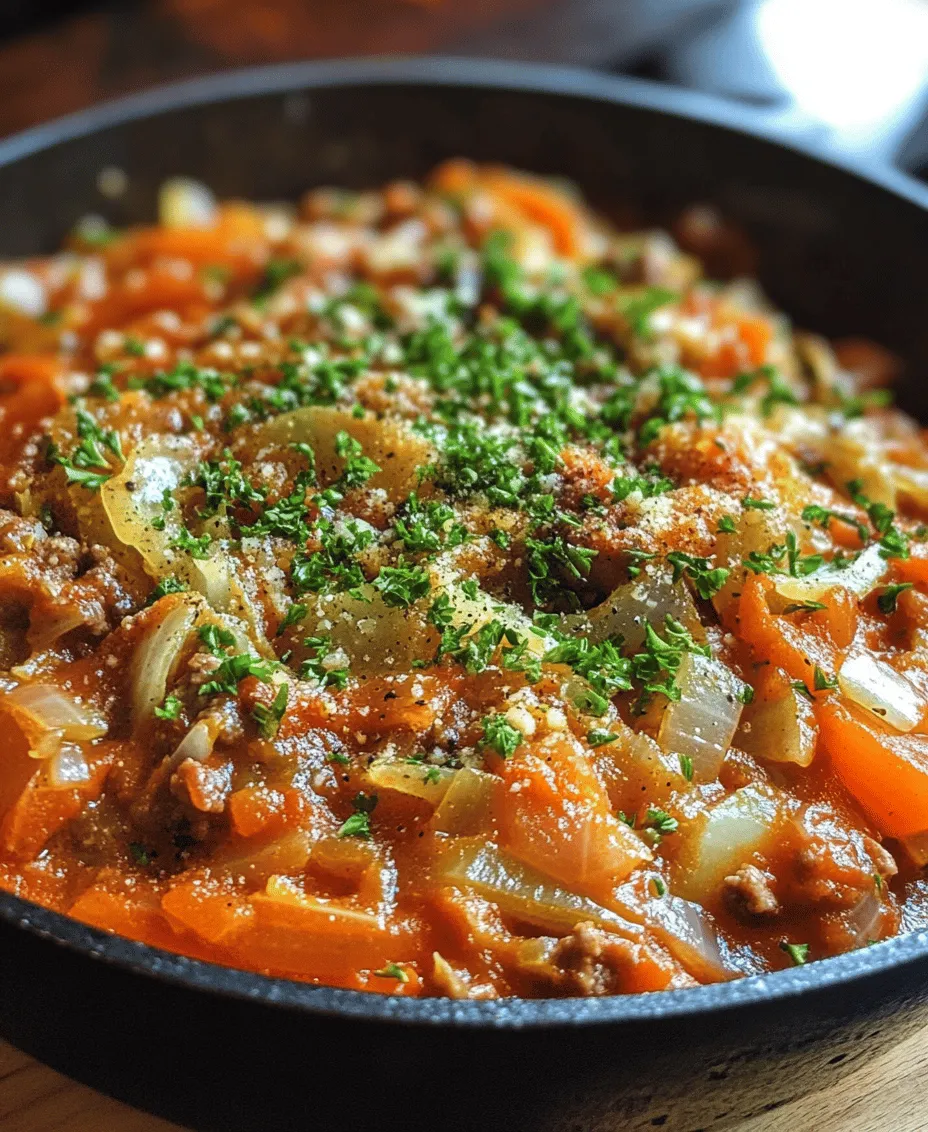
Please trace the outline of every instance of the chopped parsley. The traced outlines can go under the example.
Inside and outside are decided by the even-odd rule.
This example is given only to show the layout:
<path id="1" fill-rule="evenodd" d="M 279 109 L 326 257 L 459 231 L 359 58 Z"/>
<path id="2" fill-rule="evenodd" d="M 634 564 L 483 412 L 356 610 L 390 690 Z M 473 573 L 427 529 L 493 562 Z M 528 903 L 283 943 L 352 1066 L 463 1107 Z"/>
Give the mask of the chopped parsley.
<path id="1" fill-rule="evenodd" d="M 489 747 L 504 759 L 511 756 L 521 744 L 524 738 L 522 732 L 510 724 L 501 713 L 484 717 L 483 722 L 484 736 L 481 744 Z"/>
<path id="2" fill-rule="evenodd" d="M 380 592 L 386 604 L 402 608 L 407 608 L 430 592 L 431 584 L 428 572 L 422 567 L 403 564 L 394 567 L 383 567 L 374 581 L 374 585 Z"/>
<path id="3" fill-rule="evenodd" d="M 269 740 L 275 737 L 287 708 L 289 696 L 289 684 L 283 682 L 279 687 L 270 705 L 259 703 L 254 706 L 251 713 L 252 718 L 257 725 L 259 734 L 264 739 Z"/>
<path id="4" fill-rule="evenodd" d="M 903 582 L 901 583 L 896 583 L 885 586 L 877 598 L 877 604 L 880 611 L 887 615 L 895 613 L 899 594 L 914 587 L 912 582 Z"/>
<path id="5" fill-rule="evenodd" d="M 166 697 L 161 706 L 154 706 L 154 713 L 157 718 L 168 720 L 176 720 L 179 716 L 183 706 L 181 701 L 175 696 L 170 695 Z"/>
<path id="6" fill-rule="evenodd" d="M 218 667 L 210 674 L 213 679 L 202 684 L 199 690 L 201 696 L 220 694 L 236 695 L 238 691 L 238 684 L 248 677 L 253 677 L 263 682 L 270 682 L 275 666 L 274 662 L 247 654 L 239 654 L 224 657 Z"/>
<path id="7" fill-rule="evenodd" d="M 372 835 L 370 820 L 378 801 L 378 796 L 374 794 L 368 796 L 362 792 L 357 794 L 353 801 L 355 811 L 339 828 L 336 833 L 339 838 L 356 837 L 368 841 Z"/>
<path id="8" fill-rule="evenodd" d="M 381 969 L 374 971 L 373 974 L 378 977 L 393 979 L 403 984 L 409 983 L 409 975 L 405 969 L 395 962 L 391 962 Z"/>
<path id="9" fill-rule="evenodd" d="M 668 553 L 667 560 L 673 568 L 672 580 L 675 584 L 683 575 L 691 580 L 699 596 L 704 600 L 709 600 L 723 588 L 731 571 L 724 567 L 711 568 L 707 559 L 693 556 L 677 551 Z"/>
<path id="10" fill-rule="evenodd" d="M 807 962 L 810 946 L 811 945 L 802 943 L 796 944 L 790 943 L 786 941 L 780 941 L 780 949 L 788 955 L 794 966 L 802 966 Z"/>
<path id="11" fill-rule="evenodd" d="M 171 594 L 185 592 L 189 590 L 188 584 L 172 575 L 167 575 L 158 582 L 147 598 L 146 605 L 150 606 L 162 598 Z"/>

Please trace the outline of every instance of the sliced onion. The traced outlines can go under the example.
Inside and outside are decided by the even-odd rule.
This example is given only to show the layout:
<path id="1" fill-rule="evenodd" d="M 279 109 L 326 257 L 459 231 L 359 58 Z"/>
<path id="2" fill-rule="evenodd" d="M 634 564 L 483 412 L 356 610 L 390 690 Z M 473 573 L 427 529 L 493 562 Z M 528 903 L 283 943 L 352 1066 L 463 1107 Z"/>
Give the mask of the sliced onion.
<path id="1" fill-rule="evenodd" d="M 48 781 L 51 786 L 58 788 L 71 788 L 89 780 L 91 776 L 90 769 L 81 747 L 72 743 L 62 743 L 58 750 L 48 761 Z"/>
<path id="2" fill-rule="evenodd" d="M 473 768 L 465 767 L 456 772 L 431 820 L 431 828 L 443 833 L 462 836 L 473 836 L 489 831 L 493 796 L 501 781 L 495 776 Z"/>
<path id="3" fill-rule="evenodd" d="M 558 932 L 570 931 L 579 922 L 589 921 L 606 930 L 633 939 L 641 935 L 641 926 L 585 897 L 579 896 L 559 886 L 551 879 L 522 864 L 490 843 L 462 839 L 439 860 L 435 877 L 442 883 L 471 889 L 495 902 L 504 913 L 541 928 Z"/>
<path id="4" fill-rule="evenodd" d="M 265 893 L 252 898 L 258 907 L 266 907 L 265 902 L 295 908 L 306 914 L 309 920 L 318 917 L 320 924 L 325 923 L 327 931 L 332 931 L 331 925 L 337 922 L 349 928 L 382 931 L 384 927 L 383 915 L 352 907 L 343 901 L 312 896 L 303 892 L 291 878 L 284 876 L 273 876 L 268 879 Z"/>
<path id="5" fill-rule="evenodd" d="M 69 606 L 52 615 L 31 619 L 28 633 L 28 640 L 32 650 L 38 652 L 48 648 L 63 636 L 86 623 L 85 614 L 77 607 Z"/>
<path id="6" fill-rule="evenodd" d="M 33 758 L 47 758 L 56 753 L 64 741 L 83 741 L 101 737 L 107 730 L 106 721 L 87 705 L 77 703 L 74 698 L 53 685 L 36 683 L 19 685 L 5 694 L 0 702 L 0 707 L 11 715 L 22 731 Z"/>
<path id="7" fill-rule="evenodd" d="M 737 744 L 754 757 L 766 762 L 791 763 L 804 767 L 809 765 L 814 757 L 817 737 L 812 706 L 805 697 L 789 686 L 781 698 L 755 701 L 744 710 Z"/>
<path id="8" fill-rule="evenodd" d="M 563 629 L 580 636 L 588 636 L 595 644 L 615 635 L 622 636 L 626 650 L 634 651 L 644 642 L 647 624 L 661 630 L 668 614 L 681 623 L 698 640 L 703 640 L 705 635 L 697 610 L 688 589 L 682 583 L 674 584 L 668 571 L 662 569 L 643 573 L 640 577 L 615 589 L 604 602 L 583 614 L 563 617 Z"/>
<path id="9" fill-rule="evenodd" d="M 172 572 L 175 558 L 181 557 L 169 549 L 169 543 L 179 532 L 177 508 L 165 514 L 162 504 L 165 492 L 174 493 L 196 461 L 196 450 L 187 438 L 164 435 L 148 437 L 135 447 L 118 474 L 109 478 L 101 487 L 100 499 L 117 540 L 140 554 L 150 574 L 156 579 Z M 164 520 L 164 530 L 158 530 L 153 524 L 154 519 Z"/>
<path id="10" fill-rule="evenodd" d="M 168 574 L 178 576 L 194 590 L 204 595 L 215 610 L 233 613 L 244 612 L 247 620 L 260 625 L 249 598 L 235 577 L 235 569 L 229 557 L 218 545 L 219 530 L 215 531 L 214 549 L 208 559 L 198 560 L 170 545 L 180 532 L 180 508 L 165 513 L 162 505 L 165 491 L 172 495 L 195 464 L 197 451 L 188 438 L 169 435 L 157 435 L 145 439 L 132 451 L 119 473 L 106 481 L 100 489 L 100 499 L 116 540 L 139 554 L 150 576 L 158 580 Z M 261 637 L 254 642 L 264 652 Z"/>
<path id="11" fill-rule="evenodd" d="M 198 721 L 192 726 L 171 755 L 167 756 L 166 763 L 166 768 L 170 770 L 175 768 L 188 759 L 201 763 L 205 762 L 211 754 L 216 740 L 219 728 L 218 722 L 213 716 Z"/>
<path id="12" fill-rule="evenodd" d="M 422 763 L 385 758 L 373 760 L 367 771 L 367 776 L 376 788 L 389 789 L 419 798 L 434 806 L 438 805 L 445 795 L 455 776 L 455 771 Z"/>
<path id="13" fill-rule="evenodd" d="M 913 468 L 894 464 L 892 468 L 892 478 L 900 495 L 921 510 L 928 510 L 928 469 Z"/>
<path id="14" fill-rule="evenodd" d="M 849 656 L 842 665 L 838 673 L 838 683 L 843 694 L 860 706 L 872 712 L 899 732 L 911 732 L 920 722 L 926 705 L 911 684 L 891 666 L 867 654 L 863 653 Z"/>
<path id="15" fill-rule="evenodd" d="M 878 544 L 869 545 L 850 565 L 843 568 L 826 565 L 813 573 L 802 577 L 795 577 L 788 575 L 774 575 L 774 588 L 776 593 L 789 602 L 819 601 L 832 589 L 840 587 L 861 598 L 870 593 L 887 571 L 890 564 L 882 557 Z"/>
<path id="16" fill-rule="evenodd" d="M 664 752 L 688 755 L 693 762 L 693 781 L 710 782 L 716 780 L 740 719 L 745 685 L 726 665 L 720 661 L 689 653 L 684 656 L 675 678 L 680 694 L 680 700 L 669 702 L 663 715 L 657 741 Z"/>
<path id="17" fill-rule="evenodd" d="M 681 897 L 668 894 L 648 902 L 646 912 L 655 934 L 690 975 L 703 983 L 731 979 L 737 973 L 725 965 L 716 933 L 703 909 L 698 905 Z"/>
<path id="18" fill-rule="evenodd" d="M 720 615 L 740 593 L 747 573 L 743 564 L 752 552 L 765 553 L 775 543 L 782 542 L 783 532 L 769 512 L 760 510 L 747 509 L 737 519 L 735 532 L 722 532 L 716 539 L 716 565 L 729 569 L 729 575 L 726 583 L 712 599 L 713 605 Z"/>
<path id="19" fill-rule="evenodd" d="M 845 491 L 847 483 L 855 479 L 861 482 L 861 492 L 872 501 L 884 504 L 892 510 L 897 510 L 896 491 L 885 455 L 874 436 L 872 425 L 865 419 L 841 422 L 840 431 L 830 434 L 824 449 L 825 473 L 838 490 Z"/>
<path id="20" fill-rule="evenodd" d="M 293 662 L 296 666 L 309 654 L 301 643 L 310 627 L 313 634 L 330 638 L 334 650 L 342 650 L 349 663 L 353 674 L 362 677 L 373 677 L 408 671 L 413 661 L 434 653 L 438 640 L 435 629 L 426 622 L 424 602 L 406 609 L 387 605 L 379 591 L 371 585 L 363 585 L 354 596 L 346 592 L 320 596 L 311 604 L 309 613 L 299 628 L 299 638 L 292 642 Z"/>
<path id="21" fill-rule="evenodd" d="M 777 839 L 777 831 L 783 816 L 778 797 L 770 787 L 751 785 L 741 788 L 694 820 L 681 827 L 674 887 L 685 898 L 701 904 L 710 903 L 717 899 L 720 887 L 725 877 L 772 847 Z"/>
<path id="22" fill-rule="evenodd" d="M 133 720 L 136 729 L 143 727 L 152 717 L 155 707 L 160 706 L 165 698 L 170 678 L 193 628 L 200 604 L 191 595 L 178 595 L 158 603 L 153 612 L 157 612 L 161 605 L 168 606 L 162 617 L 145 635 L 133 656 L 131 672 L 131 695 Z"/>
<path id="23" fill-rule="evenodd" d="M 216 199 L 210 189 L 200 182 L 189 178 L 177 177 L 165 181 L 159 189 L 158 202 L 158 215 L 160 224 L 168 228 L 207 227 L 215 223 L 217 211 Z"/>
<path id="24" fill-rule="evenodd" d="M 389 418 L 379 421 L 372 413 L 357 419 L 350 410 L 323 406 L 310 406 L 279 415 L 259 426 L 253 439 L 257 452 L 269 447 L 286 448 L 295 442 L 308 443 L 315 452 L 316 464 L 323 482 L 332 482 L 341 472 L 345 461 L 336 453 L 336 438 L 342 430 L 361 444 L 364 454 L 381 468 L 368 482 L 369 488 L 385 490 L 390 501 L 399 504 L 417 487 L 420 469 L 434 462 L 434 452 L 428 441 L 414 432 L 405 421 Z"/>
<path id="25" fill-rule="evenodd" d="M 863 894 L 847 915 L 846 922 L 855 939 L 857 947 L 862 947 L 872 942 L 879 937 L 878 927 L 882 911 L 882 901 L 874 885 Z"/>

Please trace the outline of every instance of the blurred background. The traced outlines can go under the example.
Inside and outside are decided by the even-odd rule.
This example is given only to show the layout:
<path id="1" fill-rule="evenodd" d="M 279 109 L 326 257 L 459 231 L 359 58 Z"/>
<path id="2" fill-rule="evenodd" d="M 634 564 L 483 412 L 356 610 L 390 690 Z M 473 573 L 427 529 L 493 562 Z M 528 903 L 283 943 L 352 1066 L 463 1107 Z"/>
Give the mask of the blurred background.
<path id="1" fill-rule="evenodd" d="M 0 0 L 0 136 L 92 103 L 156 84 L 250 64 L 348 55 L 432 52 L 573 64 L 656 79 L 748 102 L 777 126 L 825 149 L 866 162 L 890 161 L 928 180 L 928 0 L 142 0 L 102 3 L 85 0 Z"/>

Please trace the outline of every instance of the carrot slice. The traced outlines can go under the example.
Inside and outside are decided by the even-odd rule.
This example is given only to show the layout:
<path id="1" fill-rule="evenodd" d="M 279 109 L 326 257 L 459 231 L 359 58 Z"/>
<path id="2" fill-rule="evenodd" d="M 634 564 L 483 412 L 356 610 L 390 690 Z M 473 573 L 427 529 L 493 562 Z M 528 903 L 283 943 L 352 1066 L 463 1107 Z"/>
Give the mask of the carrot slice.
<path id="1" fill-rule="evenodd" d="M 857 800 L 882 834 L 893 837 L 907 837 L 928 830 L 928 736 L 894 733 L 876 720 L 865 717 L 862 713 L 832 696 L 816 705 L 816 714 L 820 730 L 820 739 L 845 787 Z"/>
<path id="2" fill-rule="evenodd" d="M 254 915 L 254 910 L 249 901 L 219 886 L 195 882 L 177 885 L 164 895 L 161 901 L 161 907 L 171 921 L 176 921 L 209 943 L 217 944 L 223 943 L 243 929 Z"/>
<path id="3" fill-rule="evenodd" d="M 580 252 L 583 221 L 578 208 L 568 196 L 540 179 L 517 175 L 501 168 L 487 171 L 484 182 L 488 190 L 507 204 L 516 208 L 527 219 L 544 227 L 551 233 L 556 251 L 561 255 L 574 257 Z"/>
<path id="4" fill-rule="evenodd" d="M 615 817 L 605 791 L 583 754 L 566 738 L 556 743 L 540 746 L 505 760 L 499 770 L 505 786 L 495 795 L 495 816 L 500 832 L 500 844 L 526 863 L 572 887 L 601 898 L 650 856 L 639 837 Z"/>
<path id="5" fill-rule="evenodd" d="M 745 581 L 736 618 L 736 635 L 752 646 L 756 659 L 761 662 L 768 662 L 787 671 L 793 680 L 802 681 L 812 690 L 815 666 L 830 676 L 836 671 L 849 641 L 846 624 L 840 628 L 843 648 L 838 648 L 828 631 L 828 623 L 823 624 L 817 614 L 810 615 L 801 623 L 795 618 L 803 615 L 775 615 L 770 612 L 767 602 L 767 592 L 771 582 L 758 576 Z"/>

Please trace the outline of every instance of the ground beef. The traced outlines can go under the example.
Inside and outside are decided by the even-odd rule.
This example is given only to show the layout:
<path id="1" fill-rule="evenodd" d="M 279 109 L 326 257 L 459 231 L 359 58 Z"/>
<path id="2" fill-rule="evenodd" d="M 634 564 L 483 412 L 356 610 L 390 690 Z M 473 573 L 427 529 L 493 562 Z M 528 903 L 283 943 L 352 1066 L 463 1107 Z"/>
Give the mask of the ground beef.
<path id="1" fill-rule="evenodd" d="M 776 897 L 770 886 L 770 878 L 756 866 L 748 864 L 743 866 L 734 874 L 725 878 L 723 891 L 725 900 L 737 915 L 750 918 L 775 916 L 779 910 L 779 905 Z"/>

